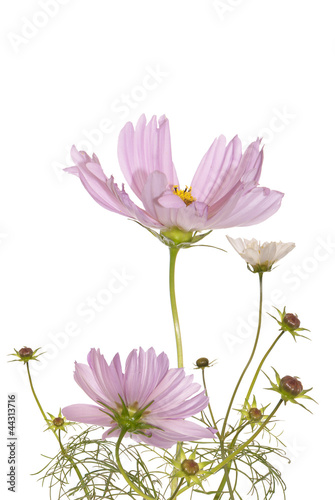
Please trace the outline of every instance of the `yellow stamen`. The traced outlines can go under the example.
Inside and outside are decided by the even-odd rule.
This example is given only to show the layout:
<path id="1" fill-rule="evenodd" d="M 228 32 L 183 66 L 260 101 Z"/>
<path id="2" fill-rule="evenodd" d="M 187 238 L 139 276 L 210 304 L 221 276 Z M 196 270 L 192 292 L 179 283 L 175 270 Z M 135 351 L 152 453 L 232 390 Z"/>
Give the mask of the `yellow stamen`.
<path id="1" fill-rule="evenodd" d="M 175 185 L 172 189 L 173 193 L 181 198 L 188 207 L 192 202 L 196 201 L 196 198 L 193 197 L 191 193 L 192 191 L 192 187 L 188 188 L 188 186 L 183 190 L 179 189 L 179 186 Z"/>

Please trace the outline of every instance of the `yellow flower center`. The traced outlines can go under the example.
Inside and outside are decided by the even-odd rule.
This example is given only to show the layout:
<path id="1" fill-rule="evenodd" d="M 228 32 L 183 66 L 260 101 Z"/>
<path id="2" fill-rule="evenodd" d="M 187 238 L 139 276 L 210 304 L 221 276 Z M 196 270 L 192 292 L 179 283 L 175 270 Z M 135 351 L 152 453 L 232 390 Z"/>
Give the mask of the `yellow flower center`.
<path id="1" fill-rule="evenodd" d="M 196 198 L 193 197 L 191 193 L 192 191 L 192 187 L 188 188 L 188 186 L 186 186 L 184 190 L 179 189 L 179 186 L 175 185 L 172 189 L 173 193 L 181 198 L 188 207 L 192 202 L 196 201 Z"/>

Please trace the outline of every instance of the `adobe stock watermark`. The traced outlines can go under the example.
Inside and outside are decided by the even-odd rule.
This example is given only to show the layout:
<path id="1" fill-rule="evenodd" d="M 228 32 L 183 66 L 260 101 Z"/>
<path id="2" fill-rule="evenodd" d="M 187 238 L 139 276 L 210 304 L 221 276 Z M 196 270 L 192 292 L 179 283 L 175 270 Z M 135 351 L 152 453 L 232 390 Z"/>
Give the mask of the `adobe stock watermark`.
<path id="1" fill-rule="evenodd" d="M 17 53 L 23 48 L 27 46 L 31 40 L 35 39 L 54 17 L 56 17 L 60 11 L 62 6 L 67 5 L 71 0 L 39 0 L 38 3 L 39 8 L 29 17 L 21 17 L 20 22 L 21 20 L 19 32 L 10 31 L 7 35 L 7 37 L 14 52 Z"/>
<path id="2" fill-rule="evenodd" d="M 313 250 L 301 260 L 300 264 L 294 264 L 282 273 L 281 280 L 283 288 L 276 288 L 269 292 L 263 302 L 263 310 L 276 316 L 273 306 L 282 309 L 287 303 L 288 297 L 287 293 L 294 293 L 318 271 L 325 261 L 326 263 L 335 253 L 335 235 L 329 234 L 326 237 L 320 236 L 316 238 Z M 259 304 L 256 299 L 252 304 L 252 309 L 247 315 L 238 317 L 233 331 L 224 331 L 221 336 L 226 348 L 230 354 L 234 353 L 236 347 L 244 343 L 244 341 L 254 336 L 258 325 L 258 312 Z M 292 311 L 291 312 L 296 313 L 299 311 Z M 284 292 L 283 289 L 288 291 Z"/>
<path id="3" fill-rule="evenodd" d="M 213 0 L 212 5 L 221 20 L 225 19 L 227 15 L 231 13 L 245 1 L 243 0 Z"/>
<path id="4" fill-rule="evenodd" d="M 295 437 L 291 440 L 286 440 L 283 436 L 283 446 L 279 442 L 279 447 L 282 453 L 282 457 L 278 456 L 280 455 L 269 454 L 268 459 L 272 466 L 277 469 L 282 476 L 288 466 L 306 453 L 309 449 L 306 443 L 302 443 Z M 263 498 L 264 492 L 263 488 L 260 484 L 258 487 L 256 483 L 256 490 L 259 494 L 259 499 Z M 251 500 L 257 498 L 257 495 L 255 495 L 255 491 L 251 491 L 247 496 L 245 500 Z"/>
<path id="5" fill-rule="evenodd" d="M 96 147 L 102 144 L 106 135 L 110 135 L 115 132 L 125 121 L 130 115 L 133 110 L 135 110 L 165 81 L 169 74 L 166 70 L 162 70 L 158 63 L 154 66 L 146 66 L 144 75 L 137 84 L 132 86 L 128 91 L 122 93 L 111 102 L 109 115 L 100 118 L 94 128 L 90 129 L 82 129 L 80 134 L 82 138 L 75 143 L 78 150 L 85 150 L 90 156 Z M 63 170 L 65 167 L 73 165 L 70 154 L 72 144 L 67 147 L 66 155 L 63 162 L 53 161 L 51 166 L 59 181 L 62 182 L 67 175 Z"/>
<path id="6" fill-rule="evenodd" d="M 3 244 L 8 237 L 8 234 L 3 232 L 0 232 L 0 246 L 3 245 Z"/>
<path id="7" fill-rule="evenodd" d="M 39 359 L 41 361 L 29 363 L 32 374 L 36 376 L 44 370 L 50 361 L 55 359 L 60 353 L 70 345 L 72 339 L 80 336 L 83 332 L 86 326 L 91 324 L 103 313 L 112 306 L 117 297 L 125 291 L 129 285 L 134 279 L 133 275 L 129 274 L 127 270 L 123 269 L 120 271 L 114 269 L 110 271 L 110 276 L 105 285 L 96 292 L 77 304 L 75 308 L 75 315 L 66 322 L 61 329 L 54 331 L 49 331 L 46 335 L 48 342 L 43 344 L 40 351 L 44 353 Z M 18 363 L 17 366 L 24 381 L 26 381 L 26 371 L 23 363 Z M 32 346 L 35 350 L 37 346 Z"/>
<path id="8" fill-rule="evenodd" d="M 287 110 L 287 105 L 284 105 L 280 108 L 272 108 L 272 115 L 267 125 L 259 130 L 256 136 L 251 136 L 242 139 L 242 146 L 243 150 L 252 142 L 256 140 L 258 137 L 262 139 L 262 145 L 267 145 L 271 143 L 275 138 L 279 134 L 286 130 L 296 118 L 298 116 L 291 111 Z"/>

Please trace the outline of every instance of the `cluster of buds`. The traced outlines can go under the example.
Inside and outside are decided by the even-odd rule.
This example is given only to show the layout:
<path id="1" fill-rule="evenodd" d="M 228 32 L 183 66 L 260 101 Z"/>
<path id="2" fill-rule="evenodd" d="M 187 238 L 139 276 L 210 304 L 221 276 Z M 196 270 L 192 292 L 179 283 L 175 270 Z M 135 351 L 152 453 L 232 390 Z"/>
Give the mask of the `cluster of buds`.
<path id="1" fill-rule="evenodd" d="M 273 368 L 276 378 L 276 383 L 272 382 L 268 376 L 266 375 L 271 384 L 271 388 L 267 388 L 268 390 L 272 390 L 280 394 L 281 398 L 284 402 L 284 403 L 291 402 L 295 404 L 298 404 L 308 411 L 311 412 L 305 406 L 295 400 L 299 398 L 309 399 L 315 402 L 315 400 L 309 396 L 305 394 L 313 389 L 311 388 L 304 391 L 303 386 L 298 377 L 287 376 L 281 378 L 276 370 Z"/>

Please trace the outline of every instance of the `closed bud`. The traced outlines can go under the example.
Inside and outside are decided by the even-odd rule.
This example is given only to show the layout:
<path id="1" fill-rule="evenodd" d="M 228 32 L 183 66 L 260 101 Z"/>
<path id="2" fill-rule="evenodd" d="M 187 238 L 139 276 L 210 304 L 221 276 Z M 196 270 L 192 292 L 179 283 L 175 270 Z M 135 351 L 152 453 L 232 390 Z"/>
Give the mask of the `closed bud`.
<path id="1" fill-rule="evenodd" d="M 193 460 L 189 459 L 185 459 L 182 463 L 181 466 L 182 470 L 188 474 L 191 475 L 196 475 L 199 470 L 199 465 Z"/>
<path id="2" fill-rule="evenodd" d="M 53 424 L 57 427 L 61 427 L 64 423 L 64 419 L 60 417 L 55 417 L 57 418 L 54 418 L 52 422 L 53 422 Z"/>
<path id="3" fill-rule="evenodd" d="M 203 357 L 199 358 L 196 362 L 197 367 L 200 368 L 204 368 L 209 366 L 209 360 L 207 358 Z"/>
<path id="4" fill-rule="evenodd" d="M 303 390 L 303 388 L 302 384 L 296 377 L 286 376 L 280 380 L 280 388 L 287 393 L 295 397 L 299 395 Z"/>
<path id="5" fill-rule="evenodd" d="M 297 316 L 297 315 L 290 313 L 286 313 L 283 319 L 283 323 L 285 323 L 289 328 L 296 329 L 300 327 L 300 321 Z"/>
<path id="6" fill-rule="evenodd" d="M 252 406 L 249 411 L 249 415 L 252 420 L 257 422 L 261 420 L 263 416 L 262 412 L 257 408 L 253 408 Z"/>
<path id="7" fill-rule="evenodd" d="M 19 354 L 21 357 L 22 358 L 28 358 L 32 357 L 33 353 L 33 351 L 32 349 L 27 347 L 24 347 L 19 350 Z"/>

